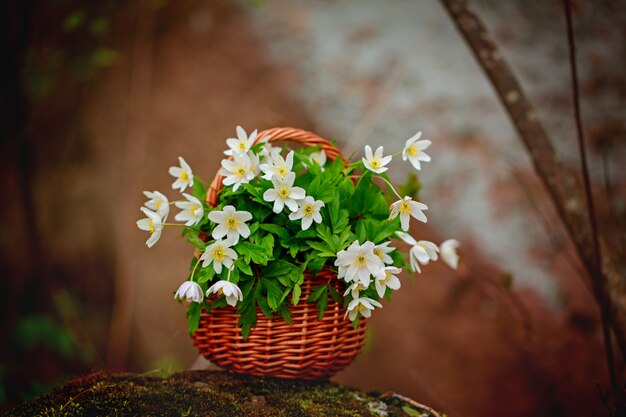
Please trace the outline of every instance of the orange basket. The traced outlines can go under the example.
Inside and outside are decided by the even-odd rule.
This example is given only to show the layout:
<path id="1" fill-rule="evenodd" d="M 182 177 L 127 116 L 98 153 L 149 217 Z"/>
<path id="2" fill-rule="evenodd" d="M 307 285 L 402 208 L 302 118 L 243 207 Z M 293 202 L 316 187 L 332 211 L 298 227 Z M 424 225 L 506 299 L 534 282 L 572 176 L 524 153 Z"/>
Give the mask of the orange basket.
<path id="1" fill-rule="evenodd" d="M 300 301 L 296 306 L 290 306 L 293 324 L 289 324 L 281 318 L 268 319 L 257 306 L 257 325 L 251 331 L 247 340 L 243 339 L 238 323 L 236 308 L 228 307 L 213 310 L 209 313 L 203 312 L 198 328 L 192 336 L 194 343 L 202 354 L 211 362 L 232 372 L 262 376 L 316 380 L 328 379 L 351 363 L 363 347 L 368 320 L 362 317 L 356 330 L 344 316 L 347 310 L 329 297 L 328 307 L 320 321 L 315 303 L 306 302 L 314 287 L 330 282 L 342 294 L 345 287 L 334 272 L 321 271 L 314 277 L 306 271 Z M 320 145 L 330 160 L 341 156 L 339 150 L 328 141 L 310 132 L 293 128 L 275 128 L 259 132 L 256 142 L 268 137 L 270 142 L 281 141 L 291 141 L 307 146 Z M 223 187 L 223 176 L 217 174 L 208 189 L 206 201 L 211 208 L 217 205 L 219 192 Z"/>

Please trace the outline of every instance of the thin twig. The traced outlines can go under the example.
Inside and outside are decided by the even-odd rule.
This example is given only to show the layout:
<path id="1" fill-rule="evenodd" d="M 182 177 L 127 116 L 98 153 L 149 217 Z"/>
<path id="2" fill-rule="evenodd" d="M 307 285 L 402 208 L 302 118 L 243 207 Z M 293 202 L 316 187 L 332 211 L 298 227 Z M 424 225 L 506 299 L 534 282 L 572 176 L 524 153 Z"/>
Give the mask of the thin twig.
<path id="1" fill-rule="evenodd" d="M 466 0 L 441 0 L 457 28 L 467 42 L 478 62 L 488 77 L 519 135 L 529 152 L 535 171 L 543 183 L 566 229 L 593 284 L 595 300 L 602 312 L 608 312 L 609 322 L 613 329 L 622 357 L 626 359 L 626 298 L 626 284 L 615 262 L 614 255 L 599 236 L 593 236 L 592 228 L 589 223 L 588 208 L 575 177 L 566 170 L 531 104 L 524 94 L 519 83 L 500 53 L 492 37 L 476 14 L 469 9 Z M 598 252 L 601 257 L 602 272 L 598 273 L 597 260 L 593 242 L 596 237 L 603 250 Z"/>
<path id="2" fill-rule="evenodd" d="M 379 397 L 384 398 L 395 398 L 410 404 L 419 410 L 428 412 L 430 414 L 435 417 L 441 417 L 441 414 L 440 414 L 432 408 L 428 406 L 421 404 L 410 398 L 396 393 L 391 391 L 384 393 Z"/>
<path id="3" fill-rule="evenodd" d="M 587 212 L 589 219 L 593 248 L 592 254 L 593 266 L 591 271 L 594 290 L 599 301 L 601 313 L 601 323 L 606 357 L 612 393 L 617 394 L 617 386 L 611 334 L 610 328 L 611 316 L 609 300 L 605 295 L 604 280 L 601 263 L 597 223 L 588 167 L 586 150 L 584 144 L 584 134 L 581 116 L 576 57 L 576 49 L 573 31 L 571 0 L 563 0 L 566 20 L 567 35 L 574 107 L 574 113 L 576 124 L 577 140 L 581 162 L 581 168 L 583 180 L 583 188 L 588 208 Z"/>

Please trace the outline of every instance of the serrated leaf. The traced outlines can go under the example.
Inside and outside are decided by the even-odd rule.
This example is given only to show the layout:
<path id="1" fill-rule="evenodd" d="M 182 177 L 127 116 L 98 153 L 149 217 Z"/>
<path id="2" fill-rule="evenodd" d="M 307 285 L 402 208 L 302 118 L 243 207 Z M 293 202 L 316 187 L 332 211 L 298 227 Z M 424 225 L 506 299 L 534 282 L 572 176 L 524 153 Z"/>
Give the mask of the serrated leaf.
<path id="1" fill-rule="evenodd" d="M 263 297 L 258 297 L 257 299 L 257 303 L 262 312 L 268 319 L 272 319 L 273 317 L 273 313 L 271 309 L 268 304 L 267 300 Z"/>
<path id="2" fill-rule="evenodd" d="M 253 274 L 252 270 L 249 264 L 241 261 L 236 261 L 235 264 L 237 267 L 241 272 L 242 273 L 249 276 L 252 276 Z"/>
<path id="3" fill-rule="evenodd" d="M 296 234 L 296 238 L 301 239 L 307 239 L 314 238 L 317 236 L 316 231 L 310 228 L 309 229 L 300 231 Z"/>
<path id="4" fill-rule="evenodd" d="M 211 281 L 215 275 L 215 270 L 214 270 L 212 265 L 208 266 L 210 267 L 205 268 L 201 268 L 199 274 L 198 272 L 197 281 L 199 283 L 203 283 L 209 281 Z"/>
<path id="5" fill-rule="evenodd" d="M 264 223 L 259 225 L 260 230 L 264 230 L 274 234 L 285 240 L 289 239 L 291 237 L 288 231 L 283 227 L 279 226 L 275 224 Z"/>
<path id="6" fill-rule="evenodd" d="M 197 329 L 200 321 L 202 308 L 201 309 L 201 304 L 192 302 L 189 306 L 187 311 L 188 323 L 188 330 L 190 334 L 193 334 Z"/>
<path id="7" fill-rule="evenodd" d="M 315 257 L 314 259 L 310 260 L 308 264 L 308 268 L 312 271 L 317 271 L 321 270 L 324 266 L 326 262 L 327 258 L 325 257 Z"/>
<path id="8" fill-rule="evenodd" d="M 328 285 L 329 293 L 332 299 L 336 302 L 342 304 L 343 302 L 343 298 L 332 285 Z"/>
<path id="9" fill-rule="evenodd" d="M 280 313 L 283 318 L 288 324 L 292 324 L 292 317 L 290 309 L 287 306 L 283 305 L 280 310 Z"/>
<path id="10" fill-rule="evenodd" d="M 332 254 L 332 251 L 330 247 L 325 243 L 314 241 L 308 241 L 307 244 L 308 245 L 312 248 L 317 250 L 321 252 L 327 252 Z"/>
<path id="11" fill-rule="evenodd" d="M 267 302 L 272 311 L 276 311 L 280 304 L 283 291 L 279 283 L 270 279 L 266 279 L 261 281 L 265 287 L 267 291 Z"/>
<path id="12" fill-rule="evenodd" d="M 241 255 L 244 256 L 246 263 L 251 259 L 254 264 L 266 265 L 269 259 L 269 255 L 267 254 L 266 249 L 262 246 L 258 245 L 245 241 L 239 243 L 235 246 L 235 250 Z"/>
<path id="13" fill-rule="evenodd" d="M 292 292 L 292 296 L 291 301 L 292 299 L 292 305 L 297 305 L 300 299 L 301 293 L 301 286 L 296 284 L 293 288 Z"/>
<path id="14" fill-rule="evenodd" d="M 317 300 L 316 305 L 318 309 L 318 320 L 322 320 L 324 313 L 328 306 L 328 300 L 327 291 L 324 291 L 323 296 L 322 296 Z M 327 288 L 327 286 L 324 287 Z"/>
<path id="15" fill-rule="evenodd" d="M 307 302 L 311 303 L 317 301 L 322 295 L 326 297 L 327 288 L 326 284 L 321 286 L 317 287 L 312 291 L 311 295 L 307 298 Z"/>

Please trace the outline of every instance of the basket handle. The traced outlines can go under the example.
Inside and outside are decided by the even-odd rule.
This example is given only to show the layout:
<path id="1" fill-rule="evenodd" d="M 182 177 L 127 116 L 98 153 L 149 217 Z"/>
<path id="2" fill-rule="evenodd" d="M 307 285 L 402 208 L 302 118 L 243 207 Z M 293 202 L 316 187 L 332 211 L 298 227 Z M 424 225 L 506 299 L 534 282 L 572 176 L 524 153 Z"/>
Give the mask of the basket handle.
<path id="1" fill-rule="evenodd" d="M 268 142 L 285 141 L 292 141 L 307 146 L 312 146 L 321 145 L 321 148 L 326 154 L 329 159 L 333 160 L 339 157 L 343 158 L 339 150 L 329 141 L 309 131 L 295 128 L 285 127 L 278 127 L 260 131 L 256 137 L 255 144 L 259 143 L 264 138 L 269 137 Z M 208 189 L 206 197 L 207 204 L 211 207 L 215 207 L 218 201 L 219 193 L 223 187 L 223 183 L 224 176 L 220 175 L 218 171 Z"/>

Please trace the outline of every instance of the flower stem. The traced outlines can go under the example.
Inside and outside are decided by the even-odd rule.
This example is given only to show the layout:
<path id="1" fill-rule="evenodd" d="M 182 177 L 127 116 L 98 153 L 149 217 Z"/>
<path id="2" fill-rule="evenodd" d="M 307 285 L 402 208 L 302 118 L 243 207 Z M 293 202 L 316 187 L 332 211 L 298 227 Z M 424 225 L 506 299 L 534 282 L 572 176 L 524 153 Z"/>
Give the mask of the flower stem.
<path id="1" fill-rule="evenodd" d="M 193 281 L 193 278 L 195 274 L 197 268 L 200 263 L 200 260 L 198 260 L 194 266 L 194 267 L 192 271 L 191 275 L 189 279 L 189 281 Z"/>
<path id="2" fill-rule="evenodd" d="M 187 226 L 183 224 L 165 223 L 163 223 L 162 226 L 166 226 L 179 227 L 188 228 L 195 231 L 199 233 L 203 233 L 202 230 L 199 229 L 191 226 Z"/>
<path id="3" fill-rule="evenodd" d="M 383 177 L 381 176 L 374 176 L 374 178 L 378 178 L 385 182 L 391 189 L 398 198 L 402 200 L 403 199 L 390 182 Z"/>

